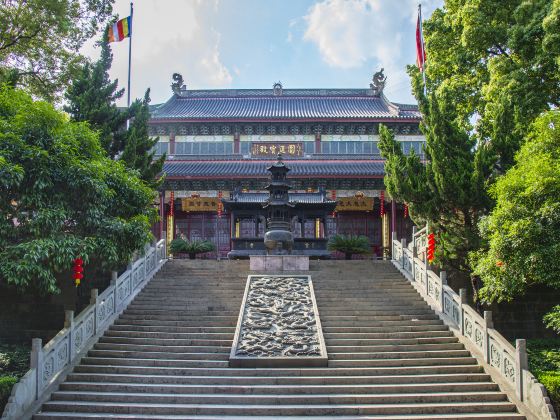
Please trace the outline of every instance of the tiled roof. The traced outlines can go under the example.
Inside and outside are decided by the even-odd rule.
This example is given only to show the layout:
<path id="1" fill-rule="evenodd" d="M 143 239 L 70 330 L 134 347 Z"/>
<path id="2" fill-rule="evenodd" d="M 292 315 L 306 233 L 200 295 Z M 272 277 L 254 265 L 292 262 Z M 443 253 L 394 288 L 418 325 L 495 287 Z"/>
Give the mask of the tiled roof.
<path id="1" fill-rule="evenodd" d="M 320 203 L 335 203 L 337 202 L 324 197 L 324 194 L 320 193 L 289 193 L 289 201 L 293 203 L 313 204 Z M 269 195 L 268 193 L 242 193 L 237 193 L 232 201 L 239 203 L 264 203 L 268 199 Z"/>
<path id="2" fill-rule="evenodd" d="M 271 174 L 265 169 L 270 165 L 270 161 L 254 160 L 245 160 L 233 161 L 229 160 L 203 161 L 190 161 L 168 161 L 164 163 L 163 171 L 168 178 L 218 178 L 267 177 Z M 382 176 L 384 172 L 384 161 L 364 160 L 338 160 L 334 161 L 318 160 L 294 160 L 286 162 L 290 170 L 290 178 L 328 176 L 335 177 L 363 177 Z"/>
<path id="3" fill-rule="evenodd" d="M 416 105 L 399 105 L 391 103 L 383 96 L 373 96 L 370 90 L 358 89 L 285 89 L 281 95 L 275 96 L 271 90 L 254 90 L 245 90 L 187 91 L 185 96 L 174 96 L 152 112 L 152 120 L 221 120 L 225 119 L 250 120 L 276 120 L 321 119 L 348 120 L 377 119 L 418 120 L 421 116 Z"/>

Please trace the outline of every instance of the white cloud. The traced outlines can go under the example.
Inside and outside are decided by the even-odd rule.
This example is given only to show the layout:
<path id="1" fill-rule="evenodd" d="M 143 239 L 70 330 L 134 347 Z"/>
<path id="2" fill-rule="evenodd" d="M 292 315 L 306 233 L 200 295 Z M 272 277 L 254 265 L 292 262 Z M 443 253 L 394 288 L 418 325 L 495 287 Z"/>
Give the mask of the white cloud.
<path id="1" fill-rule="evenodd" d="M 154 103 L 165 101 L 171 96 L 171 75 L 175 72 L 181 73 L 188 88 L 219 88 L 231 85 L 233 78 L 229 69 L 222 61 L 220 54 L 220 33 L 210 24 L 218 11 L 218 1 L 206 1 L 186 2 L 182 0 L 166 0 L 163 7 L 161 0 L 145 0 L 136 4 L 134 12 L 132 55 L 132 82 L 131 91 L 133 97 L 142 97 L 146 88 L 152 87 L 151 95 Z M 128 40 L 113 45 L 114 60 L 110 77 L 119 79 L 121 86 L 125 87 L 128 63 Z M 121 16 L 126 16 L 128 1 L 116 0 L 116 7 Z M 90 48 L 84 52 L 97 58 L 99 52 Z"/>
<path id="2" fill-rule="evenodd" d="M 388 76 L 387 91 L 388 95 L 410 88 L 408 77 L 405 71 L 405 65 L 414 62 L 414 56 L 409 57 L 414 40 L 415 23 L 417 16 L 417 0 L 323 0 L 313 5 L 305 17 L 306 27 L 304 39 L 316 45 L 323 60 L 331 67 L 343 69 L 359 68 L 365 65 L 373 66 L 370 71 L 375 71 L 383 67 Z M 428 13 L 424 13 L 424 19 L 437 6 L 441 5 L 441 0 L 426 0 Z M 408 55 L 402 53 L 406 50 Z"/>

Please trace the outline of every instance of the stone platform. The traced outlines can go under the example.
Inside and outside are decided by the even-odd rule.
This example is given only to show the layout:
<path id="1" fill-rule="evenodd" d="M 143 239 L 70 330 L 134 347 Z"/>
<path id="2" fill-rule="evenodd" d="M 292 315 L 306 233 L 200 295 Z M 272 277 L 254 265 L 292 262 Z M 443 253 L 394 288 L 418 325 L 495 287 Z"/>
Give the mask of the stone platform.
<path id="1" fill-rule="evenodd" d="M 250 275 L 248 277 L 229 360 L 230 367 L 267 367 L 272 368 L 283 367 L 327 367 L 328 359 L 312 284 L 311 276 Z"/>
<path id="2" fill-rule="evenodd" d="M 301 255 L 250 255 L 250 271 L 265 271 L 269 272 L 290 271 L 309 271 L 309 256 Z"/>

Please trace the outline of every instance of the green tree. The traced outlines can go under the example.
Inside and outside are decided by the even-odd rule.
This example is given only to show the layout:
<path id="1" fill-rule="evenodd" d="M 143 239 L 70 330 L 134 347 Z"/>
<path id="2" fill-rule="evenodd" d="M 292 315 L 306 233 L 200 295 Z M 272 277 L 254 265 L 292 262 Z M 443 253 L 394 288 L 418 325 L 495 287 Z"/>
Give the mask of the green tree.
<path id="1" fill-rule="evenodd" d="M 487 302 L 510 300 L 525 293 L 530 286 L 536 284 L 544 284 L 560 290 L 560 196 L 560 111 L 550 111 L 538 119 L 534 124 L 526 142 L 517 155 L 515 165 L 491 187 L 490 191 L 497 204 L 490 214 L 481 221 L 480 225 L 482 238 L 488 243 L 488 250 L 474 252 L 471 256 L 475 273 L 481 277 L 484 285 L 480 291 L 481 298 Z M 550 325 L 560 331 L 560 313 L 557 309 L 546 318 Z"/>
<path id="2" fill-rule="evenodd" d="M 427 55 L 426 88 L 417 67 L 409 66 L 414 92 L 424 118 L 421 127 L 426 136 L 425 165 L 415 156 L 404 156 L 391 134 L 386 130 L 381 131 L 380 151 L 387 160 L 385 182 L 391 197 L 409 204 L 412 218 L 419 224 L 429 220 L 438 235 L 437 258 L 448 267 L 458 270 L 466 277 L 469 270 L 468 253 L 481 247 L 477 222 L 492 209 L 494 202 L 487 192 L 492 183 L 514 163 L 514 157 L 535 118 L 553 105 L 558 106 L 560 95 L 560 48 L 558 43 L 560 23 L 560 1 L 540 0 L 531 1 L 517 0 L 505 2 L 498 0 L 446 0 L 443 8 L 436 10 L 424 24 Z"/>
<path id="3" fill-rule="evenodd" d="M 112 15 L 113 0 L 3 0 L 0 4 L 0 80 L 9 78 L 25 88 L 35 96 L 50 100 L 56 99 L 82 59 L 79 50 L 85 41 L 93 36 Z"/>
<path id="4" fill-rule="evenodd" d="M 130 107 L 131 120 L 123 152 L 120 158 L 128 167 L 138 170 L 141 178 L 150 185 L 155 187 L 162 181 L 156 177 L 161 173 L 165 158 L 165 154 L 155 160 L 155 152 L 153 149 L 159 138 L 153 138 L 149 136 L 148 123 L 150 116 L 149 104 L 150 102 L 150 89 L 146 90 L 143 100 L 136 100 Z"/>
<path id="5" fill-rule="evenodd" d="M 74 258 L 81 256 L 87 264 L 94 264 L 107 268 L 114 268 L 128 261 L 133 253 L 151 239 L 150 228 L 156 217 L 153 206 L 154 192 L 120 162 L 109 159 L 101 147 L 96 133 L 85 124 L 68 121 L 68 117 L 45 102 L 35 102 L 23 91 L 5 87 L 0 87 L 0 281 L 25 289 L 34 289 L 52 293 L 58 290 L 56 275 L 70 267 Z"/>
<path id="6" fill-rule="evenodd" d="M 101 55 L 98 61 L 92 63 L 88 60 L 81 66 L 64 95 L 67 102 L 63 109 L 69 113 L 73 121 L 87 121 L 93 129 L 98 131 L 101 144 L 111 158 L 115 158 L 124 148 L 126 136 L 126 121 L 128 117 L 128 112 L 119 109 L 116 105 L 116 101 L 124 95 L 124 89 L 118 90 L 118 80 L 110 81 L 109 74 L 113 57 L 109 44 L 102 40 L 99 44 L 101 48 Z"/>
<path id="7" fill-rule="evenodd" d="M 428 92 L 434 92 L 438 97 L 449 96 L 456 104 L 456 115 L 457 123 L 479 141 L 487 145 L 494 156 L 496 174 L 504 173 L 513 163 L 514 156 L 534 119 L 553 105 L 560 106 L 560 73 L 559 69 L 560 47 L 560 0 L 512 0 L 505 2 L 501 0 L 446 0 L 443 8 L 436 10 L 424 26 L 428 60 L 427 67 Z"/>

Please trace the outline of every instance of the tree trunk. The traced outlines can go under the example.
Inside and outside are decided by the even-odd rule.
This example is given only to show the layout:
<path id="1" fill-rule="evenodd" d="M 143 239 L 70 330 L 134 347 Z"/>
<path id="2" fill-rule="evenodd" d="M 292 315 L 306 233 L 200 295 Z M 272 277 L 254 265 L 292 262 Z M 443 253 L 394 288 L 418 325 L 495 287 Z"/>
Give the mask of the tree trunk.
<path id="1" fill-rule="evenodd" d="M 196 259 L 196 253 L 189 253 L 189 259 Z"/>
<path id="2" fill-rule="evenodd" d="M 351 260 L 352 258 L 352 253 L 345 253 L 345 260 Z"/>

